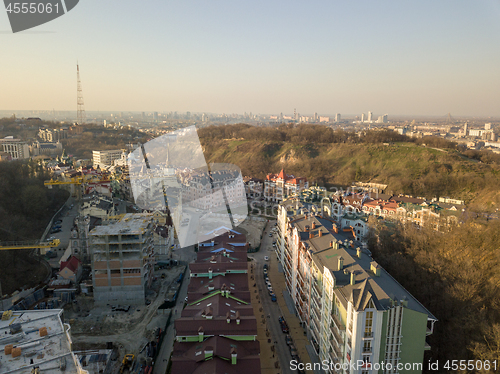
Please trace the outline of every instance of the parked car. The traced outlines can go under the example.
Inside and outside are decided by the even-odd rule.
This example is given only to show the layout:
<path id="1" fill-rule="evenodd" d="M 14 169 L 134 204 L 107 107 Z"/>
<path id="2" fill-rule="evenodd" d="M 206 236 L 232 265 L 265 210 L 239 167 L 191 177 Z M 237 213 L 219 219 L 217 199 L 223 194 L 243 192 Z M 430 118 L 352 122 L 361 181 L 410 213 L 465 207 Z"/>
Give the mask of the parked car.
<path id="1" fill-rule="evenodd" d="M 48 258 L 55 258 L 57 257 L 57 253 L 52 251 L 47 251 L 45 255 Z"/>
<path id="2" fill-rule="evenodd" d="M 60 225 L 55 225 L 51 228 L 54 229 L 60 229 L 63 227 Z"/>
<path id="3" fill-rule="evenodd" d="M 268 265 L 266 264 L 265 263 L 263 267 L 265 271 L 266 270 L 268 269 Z"/>
<path id="4" fill-rule="evenodd" d="M 269 261 L 269 257 L 268 256 L 264 256 L 264 260 L 267 261 Z"/>
<path id="5" fill-rule="evenodd" d="M 293 342 L 293 341 L 290 335 L 287 334 L 286 337 L 286 343 L 289 347 Z"/>
<path id="6" fill-rule="evenodd" d="M 276 296 L 273 292 L 271 295 L 271 300 L 272 302 L 276 302 L 277 301 Z"/>
<path id="7" fill-rule="evenodd" d="M 269 237 L 272 237 L 272 233 L 269 233 Z"/>
<path id="8" fill-rule="evenodd" d="M 56 233 L 61 232 L 61 231 L 60 227 L 59 229 L 52 229 L 50 232 L 50 234 L 52 234 Z"/>
<path id="9" fill-rule="evenodd" d="M 54 222 L 54 225 L 57 225 L 62 224 L 62 220 L 58 220 Z"/>

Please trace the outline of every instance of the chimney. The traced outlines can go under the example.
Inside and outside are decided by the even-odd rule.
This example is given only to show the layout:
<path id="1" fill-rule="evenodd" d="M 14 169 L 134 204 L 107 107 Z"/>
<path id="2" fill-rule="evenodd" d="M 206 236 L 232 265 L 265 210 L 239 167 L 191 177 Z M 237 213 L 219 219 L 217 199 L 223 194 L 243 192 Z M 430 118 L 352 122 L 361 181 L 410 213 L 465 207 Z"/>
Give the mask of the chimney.
<path id="1" fill-rule="evenodd" d="M 209 268 L 208 271 L 209 275 L 209 279 L 212 279 L 212 275 L 213 273 L 212 268 Z"/>
<path id="2" fill-rule="evenodd" d="M 334 248 L 333 247 L 334 243 L 333 241 L 330 241 L 330 247 Z"/>
<path id="3" fill-rule="evenodd" d="M 236 311 L 236 323 L 239 324 L 240 324 L 240 315 L 239 311 Z"/>
<path id="4" fill-rule="evenodd" d="M 226 316 L 227 323 L 230 323 L 230 312 L 228 312 L 227 311 Z"/>
<path id="5" fill-rule="evenodd" d="M 360 258 L 361 258 L 361 256 L 362 252 L 360 247 L 357 247 L 356 249 L 357 257 Z"/>
<path id="6" fill-rule="evenodd" d="M 314 236 L 313 232 L 310 232 L 309 235 L 309 239 L 312 239 Z"/>
<path id="7" fill-rule="evenodd" d="M 323 235 L 321 230 L 319 230 L 318 233 L 318 237 L 322 237 L 322 235 Z"/>
<path id="8" fill-rule="evenodd" d="M 214 240 L 211 240 L 211 245 L 213 248 L 214 244 Z"/>
<path id="9" fill-rule="evenodd" d="M 316 225 L 314 221 L 312 223 L 312 229 L 314 230 L 316 227 Z"/>
<path id="10" fill-rule="evenodd" d="M 213 357 L 213 347 L 211 346 L 207 346 L 204 353 L 205 353 L 205 360 L 209 359 Z"/>
<path id="11" fill-rule="evenodd" d="M 309 225 L 305 226 L 305 232 L 309 232 L 309 226 L 307 226 Z"/>
<path id="12" fill-rule="evenodd" d="M 198 340 L 200 342 L 202 342 L 204 337 L 204 331 L 202 327 L 200 326 L 198 330 L 199 337 Z"/>
<path id="13" fill-rule="evenodd" d="M 235 348 L 233 347 L 230 352 L 231 354 L 231 363 L 232 365 L 236 365 L 237 363 L 237 352 Z"/>
<path id="14" fill-rule="evenodd" d="M 343 257 L 339 257 L 338 262 L 338 270 L 342 270 L 343 268 L 343 261 L 344 261 Z"/>
<path id="15" fill-rule="evenodd" d="M 354 271 L 352 273 L 351 271 L 350 284 L 351 285 L 355 285 L 356 279 L 356 275 Z"/>

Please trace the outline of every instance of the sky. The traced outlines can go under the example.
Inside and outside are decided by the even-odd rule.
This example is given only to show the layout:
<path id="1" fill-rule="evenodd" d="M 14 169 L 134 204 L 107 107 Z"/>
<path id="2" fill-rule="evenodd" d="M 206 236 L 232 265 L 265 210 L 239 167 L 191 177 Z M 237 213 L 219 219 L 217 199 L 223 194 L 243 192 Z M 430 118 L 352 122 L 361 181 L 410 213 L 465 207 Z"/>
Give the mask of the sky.
<path id="1" fill-rule="evenodd" d="M 304 114 L 366 113 L 398 115 L 477 116 L 500 116 L 500 0 L 387 1 L 383 0 L 334 1 L 256 0 L 249 1 L 209 0 L 148 0 L 81 0 L 75 8 L 63 16 L 30 30 L 13 34 L 5 11 L 0 8 L 0 110 L 76 110 L 76 63 L 79 62 L 86 111 L 159 111 L 272 114 L 297 112 Z"/>

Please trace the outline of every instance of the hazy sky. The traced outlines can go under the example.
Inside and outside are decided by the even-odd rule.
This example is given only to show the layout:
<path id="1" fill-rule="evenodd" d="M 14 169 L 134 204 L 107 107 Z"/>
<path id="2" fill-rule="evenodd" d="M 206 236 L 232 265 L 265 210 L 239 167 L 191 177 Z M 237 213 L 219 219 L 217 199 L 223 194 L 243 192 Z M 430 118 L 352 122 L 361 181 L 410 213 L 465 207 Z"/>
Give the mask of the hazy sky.
<path id="1" fill-rule="evenodd" d="M 256 0 L 248 1 L 82 0 L 73 10 L 56 20 L 28 31 L 12 34 L 6 12 L 0 9 L 0 110 L 45 109 L 76 110 L 76 61 L 79 61 L 86 110 L 131 111 L 179 111 L 231 113 L 292 113 L 295 107 L 300 114 L 365 113 L 370 110 L 375 114 L 442 115 L 500 115 L 500 0 L 364 1 L 327 1 Z"/>

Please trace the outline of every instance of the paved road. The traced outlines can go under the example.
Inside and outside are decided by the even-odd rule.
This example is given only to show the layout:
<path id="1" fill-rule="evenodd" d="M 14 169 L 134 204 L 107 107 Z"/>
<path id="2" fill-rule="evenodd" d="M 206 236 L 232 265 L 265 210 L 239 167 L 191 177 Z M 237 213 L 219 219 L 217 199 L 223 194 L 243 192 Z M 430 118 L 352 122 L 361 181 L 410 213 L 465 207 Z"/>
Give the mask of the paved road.
<path id="1" fill-rule="evenodd" d="M 61 242 L 58 248 L 52 250 L 56 250 L 58 256 L 56 258 L 52 258 L 48 260 L 49 264 L 53 267 L 59 268 L 59 261 L 67 247 L 68 247 L 72 229 L 74 225 L 74 220 L 78 213 L 78 204 L 74 198 L 69 198 L 64 207 L 58 217 L 54 218 L 54 222 L 58 220 L 62 220 L 61 228 L 61 232 L 50 234 L 50 230 L 46 238 L 53 237 L 60 240 Z"/>
<path id="2" fill-rule="evenodd" d="M 250 255 L 255 259 L 256 267 L 256 280 L 262 305 L 267 322 L 267 325 L 270 332 L 272 341 L 275 342 L 275 351 L 279 359 L 282 374 L 292 374 L 290 367 L 291 355 L 285 339 L 286 335 L 282 332 L 280 324 L 278 320 L 282 313 L 277 303 L 271 301 L 263 276 L 263 267 L 264 263 L 271 264 L 264 260 L 264 256 L 270 257 L 275 255 L 272 244 L 276 240 L 276 236 L 269 237 L 270 230 L 274 227 L 274 221 L 270 221 L 267 225 L 262 239 L 260 251 Z M 277 298 L 284 297 L 280 294 L 276 294 Z"/>

